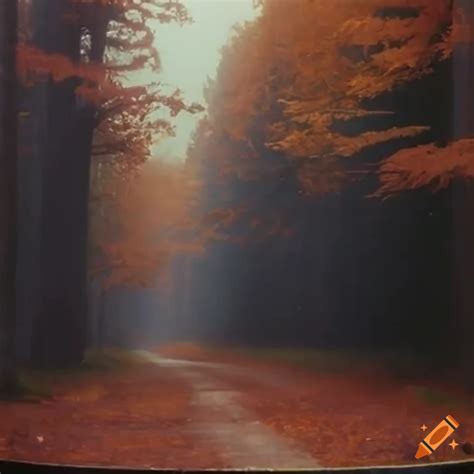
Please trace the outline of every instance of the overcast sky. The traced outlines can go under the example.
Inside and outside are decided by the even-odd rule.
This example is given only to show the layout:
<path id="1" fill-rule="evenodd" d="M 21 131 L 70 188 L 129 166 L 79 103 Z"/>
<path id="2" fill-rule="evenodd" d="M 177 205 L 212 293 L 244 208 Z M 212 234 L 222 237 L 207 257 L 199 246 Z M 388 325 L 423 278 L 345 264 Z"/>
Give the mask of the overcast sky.
<path id="1" fill-rule="evenodd" d="M 220 49 L 226 44 L 232 33 L 232 25 L 254 19 L 257 13 L 252 5 L 252 0 L 185 0 L 183 1 L 194 20 L 193 24 L 181 27 L 175 24 L 156 24 L 156 44 L 159 51 L 162 63 L 162 70 L 159 80 L 170 85 L 171 89 L 180 88 L 188 101 L 204 102 L 203 89 L 208 77 L 214 78 L 220 58 Z M 177 136 L 173 138 L 168 138 L 153 150 L 154 154 L 169 159 L 183 160 L 192 133 L 202 114 L 191 115 L 183 112 L 175 119 Z"/>

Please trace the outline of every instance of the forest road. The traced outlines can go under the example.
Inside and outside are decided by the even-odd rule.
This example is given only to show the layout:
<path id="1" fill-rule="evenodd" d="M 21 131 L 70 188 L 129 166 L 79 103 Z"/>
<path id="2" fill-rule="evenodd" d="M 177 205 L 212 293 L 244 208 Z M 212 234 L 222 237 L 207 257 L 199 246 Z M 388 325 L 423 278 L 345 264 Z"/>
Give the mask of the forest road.
<path id="1" fill-rule="evenodd" d="M 193 391 L 192 402 L 197 414 L 188 428 L 193 436 L 197 437 L 201 443 L 208 444 L 217 450 L 223 461 L 232 468 L 268 468 L 291 469 L 321 467 L 320 463 L 293 440 L 282 436 L 259 421 L 258 416 L 242 406 L 239 401 L 240 391 L 224 379 L 229 372 L 253 383 L 263 383 L 279 385 L 284 384 L 286 380 L 279 380 L 277 376 L 227 364 L 191 361 L 165 358 L 147 351 L 138 351 L 140 355 L 157 365 L 171 369 L 191 386 Z"/>

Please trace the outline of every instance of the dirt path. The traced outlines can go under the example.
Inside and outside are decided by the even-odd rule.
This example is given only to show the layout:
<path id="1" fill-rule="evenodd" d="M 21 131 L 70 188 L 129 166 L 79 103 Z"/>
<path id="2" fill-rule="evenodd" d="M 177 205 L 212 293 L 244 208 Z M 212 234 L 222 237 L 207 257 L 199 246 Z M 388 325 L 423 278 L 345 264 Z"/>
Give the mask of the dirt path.
<path id="1" fill-rule="evenodd" d="M 240 401 L 241 395 L 238 389 L 218 378 L 224 374 L 232 372 L 236 375 L 249 378 L 255 382 L 256 373 L 231 365 L 206 362 L 197 362 L 162 358 L 152 353 L 140 352 L 143 356 L 158 366 L 172 368 L 178 376 L 190 384 L 193 392 L 191 404 L 196 408 L 193 424 L 186 429 L 203 443 L 217 449 L 220 457 L 233 468 L 274 468 L 287 469 L 320 467 L 319 462 L 308 453 L 299 447 L 295 441 L 280 435 L 276 431 L 262 423 L 256 414 L 243 407 Z"/>
<path id="2" fill-rule="evenodd" d="M 0 459 L 19 460 L 68 464 L 180 469 L 239 468 L 273 468 L 288 469 L 324 467 L 417 464 L 413 454 L 423 434 L 421 426 L 433 427 L 448 413 L 462 424 L 453 436 L 459 444 L 474 440 L 474 415 L 472 405 L 456 404 L 453 399 L 441 404 L 427 402 L 420 394 L 419 388 L 381 374 L 375 377 L 349 371 L 342 373 L 328 373 L 285 366 L 275 361 L 262 363 L 255 359 L 217 352 L 204 359 L 184 353 L 166 353 L 140 352 L 147 362 L 116 370 L 94 370 L 51 377 L 52 398 L 35 403 L 0 402 Z M 426 462 L 465 460 L 470 458 L 458 447 L 454 451 L 446 442 Z M 41 372 L 42 379 L 49 377 Z"/>
<path id="3" fill-rule="evenodd" d="M 449 413 L 462 424 L 452 436 L 459 445 L 454 449 L 445 443 L 424 462 L 448 462 L 472 459 L 462 448 L 463 443 L 474 441 L 474 404 L 460 392 L 458 387 L 441 384 L 422 373 L 418 379 L 405 380 L 395 377 L 381 367 L 366 366 L 340 371 L 313 370 L 270 360 L 262 360 L 230 350 L 208 350 L 198 347 L 177 344 L 157 349 L 163 357 L 194 361 L 185 363 L 189 368 L 200 361 L 199 376 L 210 375 L 214 383 L 238 393 L 238 404 L 262 425 L 279 435 L 280 439 L 291 440 L 298 445 L 298 452 L 304 451 L 306 460 L 310 454 L 314 463 L 327 467 L 390 465 L 419 465 L 414 456 L 418 444 L 423 437 L 422 425 L 433 428 Z"/>

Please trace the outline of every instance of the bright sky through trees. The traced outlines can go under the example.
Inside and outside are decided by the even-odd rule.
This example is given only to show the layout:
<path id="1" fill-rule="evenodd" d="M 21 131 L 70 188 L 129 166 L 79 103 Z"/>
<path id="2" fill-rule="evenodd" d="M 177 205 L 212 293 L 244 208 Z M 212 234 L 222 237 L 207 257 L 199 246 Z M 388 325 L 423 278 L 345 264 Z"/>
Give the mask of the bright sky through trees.
<path id="1" fill-rule="evenodd" d="M 251 0 L 183 0 L 193 19 L 193 23 L 181 27 L 175 23 L 165 24 L 156 23 L 156 43 L 160 54 L 162 65 L 162 71 L 159 77 L 160 82 L 168 84 L 171 89 L 180 88 L 185 99 L 189 102 L 197 101 L 204 104 L 203 89 L 208 77 L 214 78 L 220 58 L 220 50 L 227 42 L 232 33 L 232 28 L 235 24 L 254 19 L 258 12 L 254 7 Z M 184 160 L 191 135 L 202 114 L 192 114 L 182 113 L 175 119 L 176 129 L 176 137 L 166 139 L 152 151 L 155 156 L 165 157 L 169 159 Z"/>

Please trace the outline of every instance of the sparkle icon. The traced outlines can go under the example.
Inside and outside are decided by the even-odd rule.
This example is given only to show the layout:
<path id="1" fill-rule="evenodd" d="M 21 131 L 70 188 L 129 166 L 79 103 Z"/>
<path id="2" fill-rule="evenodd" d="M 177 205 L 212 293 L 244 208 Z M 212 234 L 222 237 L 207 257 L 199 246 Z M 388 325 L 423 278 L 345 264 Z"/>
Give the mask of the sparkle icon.
<path id="1" fill-rule="evenodd" d="M 459 445 L 454 439 L 450 442 L 452 443 L 449 443 L 449 446 L 451 446 L 453 450 Z"/>

